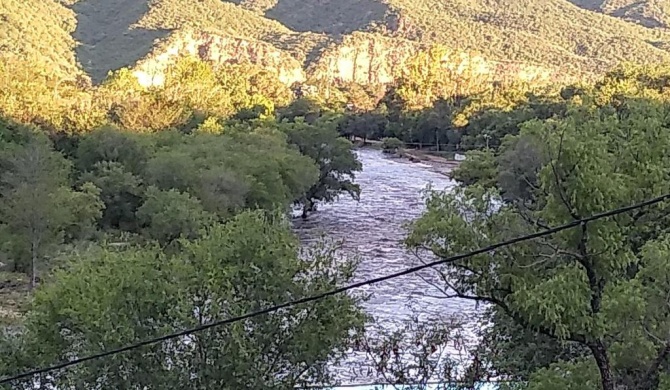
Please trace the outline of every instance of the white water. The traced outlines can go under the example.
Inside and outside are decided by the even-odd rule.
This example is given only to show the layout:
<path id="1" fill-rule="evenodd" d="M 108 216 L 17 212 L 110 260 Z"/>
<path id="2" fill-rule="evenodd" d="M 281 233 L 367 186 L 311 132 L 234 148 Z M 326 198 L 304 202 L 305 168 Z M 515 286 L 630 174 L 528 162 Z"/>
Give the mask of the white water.
<path id="1" fill-rule="evenodd" d="M 320 239 L 324 234 L 327 238 L 344 241 L 343 250 L 347 255 L 359 255 L 362 261 L 355 277 L 355 281 L 363 280 L 393 273 L 420 264 L 414 256 L 406 251 L 402 243 L 406 233 L 404 225 L 420 216 L 424 209 L 422 193 L 429 183 L 435 190 L 450 190 L 456 184 L 447 177 L 433 170 L 428 166 L 390 158 L 378 151 L 365 149 L 357 152 L 364 169 L 357 176 L 356 181 L 361 187 L 360 203 L 345 196 L 333 204 L 323 205 L 305 221 L 296 220 L 295 229 L 305 246 Z M 375 318 L 378 325 L 391 327 L 409 318 L 412 312 L 420 314 L 420 318 L 437 317 L 446 320 L 452 317 L 474 319 L 477 310 L 472 302 L 455 299 L 439 298 L 440 292 L 423 279 L 437 282 L 435 271 L 425 270 L 418 275 L 409 275 L 367 287 L 361 290 L 372 295 L 363 308 Z M 352 374 L 352 368 L 367 364 L 363 356 L 352 355 L 342 367 L 334 367 L 342 383 L 364 383 L 368 379 Z"/>

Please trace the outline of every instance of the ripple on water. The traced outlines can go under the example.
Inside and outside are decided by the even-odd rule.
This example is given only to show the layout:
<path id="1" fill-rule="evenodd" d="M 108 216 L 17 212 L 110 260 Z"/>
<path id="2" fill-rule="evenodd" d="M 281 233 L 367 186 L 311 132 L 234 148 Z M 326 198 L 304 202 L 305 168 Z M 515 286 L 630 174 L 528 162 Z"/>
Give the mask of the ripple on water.
<path id="1" fill-rule="evenodd" d="M 363 165 L 363 169 L 355 179 L 362 189 L 359 203 L 347 197 L 342 197 L 332 204 L 320 205 L 317 213 L 312 214 L 306 221 L 296 219 L 294 225 L 295 230 L 305 245 L 318 240 L 325 235 L 328 239 L 341 240 L 343 254 L 360 256 L 361 262 L 354 281 L 364 280 L 397 272 L 417 264 L 417 259 L 405 250 L 402 241 L 406 234 L 405 224 L 419 217 L 424 210 L 423 191 L 429 184 L 436 190 L 450 190 L 456 184 L 445 176 L 418 165 L 386 158 L 381 152 L 373 150 L 359 150 L 357 154 Z M 379 324 L 397 324 L 409 318 L 412 312 L 444 318 L 456 316 L 470 318 L 476 313 L 475 305 L 468 301 L 436 298 L 440 293 L 417 275 L 406 275 L 393 280 L 362 288 L 362 293 L 371 294 L 370 300 L 365 303 L 364 308 Z M 336 370 L 344 383 L 357 382 L 362 378 L 351 378 L 350 367 L 337 367 Z M 349 365 L 362 365 L 361 356 L 353 356 L 348 361 Z M 435 279 L 435 274 L 428 269 L 420 274 L 425 278 Z"/>

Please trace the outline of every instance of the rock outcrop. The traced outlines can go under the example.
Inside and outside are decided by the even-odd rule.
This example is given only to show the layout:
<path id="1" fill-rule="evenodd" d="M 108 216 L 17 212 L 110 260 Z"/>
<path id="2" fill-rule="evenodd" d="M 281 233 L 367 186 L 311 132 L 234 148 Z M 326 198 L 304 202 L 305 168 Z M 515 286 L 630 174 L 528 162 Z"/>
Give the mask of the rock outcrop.
<path id="1" fill-rule="evenodd" d="M 217 35 L 211 32 L 176 32 L 171 38 L 156 47 L 153 53 L 134 67 L 133 73 L 144 87 L 163 85 L 165 78 L 165 70 L 181 56 L 195 56 L 214 65 L 234 63 L 250 63 L 274 71 L 285 84 L 303 83 L 306 79 L 318 79 L 330 82 L 350 82 L 364 84 L 390 84 L 401 75 L 409 60 L 420 51 L 429 49 L 429 47 L 407 39 L 386 37 L 380 34 L 359 32 L 346 36 L 324 48 L 305 64 L 271 43 Z M 457 75 L 493 81 L 508 81 L 543 82 L 556 78 L 558 71 L 538 66 L 490 61 L 476 54 L 451 50 L 442 60 L 445 69 Z"/>
<path id="2" fill-rule="evenodd" d="M 146 87 L 163 85 L 165 78 L 165 70 L 181 56 L 195 56 L 204 61 L 212 63 L 215 67 L 222 64 L 250 63 L 275 71 L 281 81 L 289 85 L 305 81 L 305 73 L 300 62 L 289 54 L 268 43 L 218 35 L 206 32 L 196 32 L 188 31 L 174 34 L 171 38 L 156 47 L 155 51 L 135 66 L 133 72 L 142 86 Z"/>
<path id="3" fill-rule="evenodd" d="M 384 84 L 391 83 L 402 74 L 408 62 L 420 51 L 429 50 L 429 47 L 406 39 L 385 37 L 373 34 L 358 33 L 345 37 L 341 42 L 327 47 L 307 70 L 308 74 L 315 78 L 328 80 L 366 84 Z M 450 51 L 441 59 L 445 69 L 457 75 L 501 81 L 517 80 L 527 82 L 538 82 L 547 81 L 557 76 L 558 71 L 542 67 L 511 62 L 507 63 L 490 61 L 479 55 L 460 51 Z"/>

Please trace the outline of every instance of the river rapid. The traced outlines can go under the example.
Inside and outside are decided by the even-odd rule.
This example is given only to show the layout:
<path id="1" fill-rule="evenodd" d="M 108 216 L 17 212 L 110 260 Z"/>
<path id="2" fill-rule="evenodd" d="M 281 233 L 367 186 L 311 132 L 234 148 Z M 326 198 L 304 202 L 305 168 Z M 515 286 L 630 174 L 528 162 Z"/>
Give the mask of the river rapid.
<path id="1" fill-rule="evenodd" d="M 356 151 L 364 169 L 356 175 L 356 181 L 361 187 L 360 202 L 344 196 L 334 203 L 319 205 L 317 212 L 310 215 L 307 220 L 295 219 L 294 228 L 304 246 L 308 246 L 324 238 L 342 241 L 342 253 L 347 256 L 358 256 L 361 260 L 354 281 L 369 279 L 400 271 L 419 264 L 419 260 L 405 249 L 402 242 L 407 233 L 405 225 L 420 216 L 424 210 L 423 192 L 429 184 L 436 190 L 451 190 L 456 184 L 447 177 L 426 165 L 388 157 L 377 150 L 363 149 Z M 408 319 L 414 314 L 425 319 L 438 317 L 442 319 L 454 318 L 473 319 L 477 311 L 474 303 L 462 300 L 440 298 L 440 292 L 425 280 L 437 282 L 435 271 L 425 270 L 418 275 L 408 275 L 360 289 L 371 297 L 364 305 L 364 309 L 373 317 L 377 326 L 392 327 Z M 352 366 L 364 365 L 364 357 L 353 355 L 343 366 L 333 367 L 342 383 L 359 383 L 371 379 L 352 374 Z"/>

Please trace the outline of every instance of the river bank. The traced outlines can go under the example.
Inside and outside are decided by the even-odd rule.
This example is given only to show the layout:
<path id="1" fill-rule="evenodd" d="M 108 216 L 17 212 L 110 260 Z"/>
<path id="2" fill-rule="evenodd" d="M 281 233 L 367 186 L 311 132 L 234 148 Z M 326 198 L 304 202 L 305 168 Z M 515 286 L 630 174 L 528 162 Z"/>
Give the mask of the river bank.
<path id="1" fill-rule="evenodd" d="M 400 162 L 403 162 L 417 164 L 422 167 L 429 170 L 449 177 L 450 172 L 459 166 L 462 161 L 458 161 L 434 154 L 434 152 L 424 150 L 403 148 L 393 153 L 384 153 L 388 157 L 393 158 Z M 360 139 L 357 143 L 358 149 L 362 149 L 381 150 L 381 141 L 368 140 L 365 144 Z"/>
<path id="2" fill-rule="evenodd" d="M 407 161 L 413 163 L 425 164 L 431 171 L 449 176 L 449 172 L 458 167 L 461 162 L 454 159 L 455 152 L 452 156 L 447 157 L 446 153 L 436 152 L 428 150 L 406 148 L 402 148 L 393 153 L 384 153 L 389 157 Z M 360 138 L 354 138 L 354 144 L 359 149 L 365 149 L 382 150 L 382 146 L 383 142 L 378 140 L 364 140 Z"/>
<path id="3" fill-rule="evenodd" d="M 450 172 L 460 165 L 460 161 L 452 160 L 433 154 L 429 151 L 426 151 L 414 149 L 400 149 L 395 155 L 412 163 L 418 163 L 428 165 L 432 171 L 449 176 Z"/>

